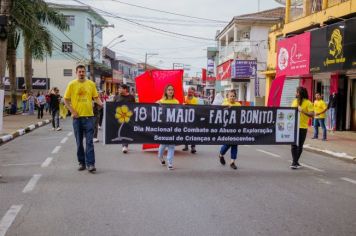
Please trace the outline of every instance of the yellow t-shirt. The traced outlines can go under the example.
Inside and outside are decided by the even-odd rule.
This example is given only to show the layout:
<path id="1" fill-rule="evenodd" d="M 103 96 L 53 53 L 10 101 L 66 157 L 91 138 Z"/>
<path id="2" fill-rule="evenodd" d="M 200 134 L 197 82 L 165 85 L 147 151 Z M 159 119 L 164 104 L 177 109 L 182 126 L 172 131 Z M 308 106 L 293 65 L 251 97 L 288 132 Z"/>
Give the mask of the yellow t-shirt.
<path id="1" fill-rule="evenodd" d="M 26 93 L 22 95 L 22 101 L 27 101 L 27 94 Z"/>
<path id="2" fill-rule="evenodd" d="M 240 106 L 242 105 L 238 102 L 230 103 L 227 99 L 221 104 L 224 106 Z"/>
<path id="3" fill-rule="evenodd" d="M 175 98 L 171 99 L 166 99 L 162 98 L 162 99 L 158 101 L 158 103 L 163 104 L 179 104 L 179 101 L 176 99 Z"/>
<path id="4" fill-rule="evenodd" d="M 92 97 L 93 98 L 97 98 L 98 94 L 95 83 L 92 81 L 87 79 L 83 82 L 79 82 L 77 78 L 69 83 L 66 89 L 64 96 L 65 99 L 69 99 L 71 100 L 71 104 L 73 108 L 78 114 L 79 117 L 94 116 L 93 111 Z"/>
<path id="5" fill-rule="evenodd" d="M 193 96 L 190 100 L 187 95 L 185 98 L 185 104 L 190 105 L 197 105 L 199 101 L 198 102 L 198 98 Z"/>
<path id="6" fill-rule="evenodd" d="M 319 100 L 315 100 L 314 103 L 314 109 L 315 113 L 320 113 L 324 111 L 326 108 L 327 110 L 327 104 L 321 99 Z M 317 119 L 321 119 L 326 118 L 326 116 L 325 112 L 317 116 L 314 117 Z"/>
<path id="7" fill-rule="evenodd" d="M 314 107 L 312 102 L 310 100 L 306 99 L 305 98 L 302 102 L 302 103 L 301 107 L 304 112 L 312 112 L 314 111 Z M 304 114 L 305 113 L 300 113 L 300 128 L 305 129 L 309 128 L 308 127 L 308 124 L 310 117 Z M 293 101 L 291 107 L 298 107 L 298 100 L 296 99 L 294 100 Z"/>

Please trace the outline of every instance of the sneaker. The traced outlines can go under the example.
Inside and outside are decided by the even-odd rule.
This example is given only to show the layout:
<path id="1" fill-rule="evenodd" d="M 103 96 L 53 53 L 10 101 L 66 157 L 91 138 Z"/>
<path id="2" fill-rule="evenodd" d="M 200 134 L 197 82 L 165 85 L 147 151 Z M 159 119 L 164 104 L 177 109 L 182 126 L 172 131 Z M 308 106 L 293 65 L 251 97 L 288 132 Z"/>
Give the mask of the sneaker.
<path id="1" fill-rule="evenodd" d="M 233 169 L 237 169 L 237 167 L 233 161 L 230 165 L 231 168 Z"/>
<path id="2" fill-rule="evenodd" d="M 93 142 L 96 143 L 100 142 L 99 141 L 99 139 L 97 138 L 93 138 Z"/>
<path id="3" fill-rule="evenodd" d="M 98 126 L 98 129 L 101 130 L 101 126 Z"/>
<path id="4" fill-rule="evenodd" d="M 195 147 L 192 147 L 191 149 L 191 153 L 194 154 L 196 153 L 196 151 Z"/>
<path id="5" fill-rule="evenodd" d="M 168 170 L 174 170 L 174 169 L 173 165 L 168 165 L 167 169 L 168 167 Z"/>
<path id="6" fill-rule="evenodd" d="M 90 165 L 88 168 L 88 171 L 92 173 L 96 171 L 96 169 L 94 165 Z"/>
<path id="7" fill-rule="evenodd" d="M 184 151 L 188 151 L 189 150 L 188 147 L 185 147 L 181 150 Z"/>
<path id="8" fill-rule="evenodd" d="M 59 127 L 55 130 L 58 131 L 63 130 Z"/>
<path id="9" fill-rule="evenodd" d="M 55 128 L 50 129 L 53 131 L 55 131 Z"/>
<path id="10" fill-rule="evenodd" d="M 220 153 L 219 158 L 221 165 L 225 165 L 226 164 L 223 154 L 222 156 Z"/>
<path id="11" fill-rule="evenodd" d="M 161 166 L 165 166 L 166 164 L 164 159 L 162 159 L 164 158 L 160 159 Z"/>
<path id="12" fill-rule="evenodd" d="M 128 153 L 128 148 L 127 147 L 124 147 L 123 146 L 122 151 L 124 154 Z"/>
<path id="13" fill-rule="evenodd" d="M 297 169 L 302 168 L 302 165 L 298 163 L 295 165 L 297 168 Z"/>
<path id="14" fill-rule="evenodd" d="M 83 164 L 79 164 L 78 171 L 82 171 L 86 169 L 85 165 Z"/>
<path id="15" fill-rule="evenodd" d="M 292 169 L 298 169 L 299 168 L 298 165 L 293 165 L 293 164 L 289 167 Z"/>

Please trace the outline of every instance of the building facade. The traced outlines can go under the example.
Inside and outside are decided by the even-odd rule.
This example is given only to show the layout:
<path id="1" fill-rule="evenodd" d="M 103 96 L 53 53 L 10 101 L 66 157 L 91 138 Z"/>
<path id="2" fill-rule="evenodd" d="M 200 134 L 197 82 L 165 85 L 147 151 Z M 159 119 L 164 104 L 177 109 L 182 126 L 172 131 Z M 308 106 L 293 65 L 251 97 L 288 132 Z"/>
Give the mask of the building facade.
<path id="1" fill-rule="evenodd" d="M 285 22 L 271 28 L 269 36 L 269 51 L 266 74 L 266 93 L 270 98 L 269 100 L 280 101 L 280 105 L 289 105 L 294 96 L 296 86 L 306 87 L 309 93 L 309 97 L 313 100 L 315 93 L 320 93 L 327 103 L 331 94 L 337 93 L 337 130 L 351 130 L 356 131 L 356 20 L 356 0 L 305 0 L 298 6 L 293 6 L 290 0 L 286 2 Z M 290 11 L 296 7 L 301 9 L 300 14 L 291 16 Z M 279 95 L 277 83 L 282 87 L 282 91 Z M 330 119 L 327 120 L 330 128 Z"/>

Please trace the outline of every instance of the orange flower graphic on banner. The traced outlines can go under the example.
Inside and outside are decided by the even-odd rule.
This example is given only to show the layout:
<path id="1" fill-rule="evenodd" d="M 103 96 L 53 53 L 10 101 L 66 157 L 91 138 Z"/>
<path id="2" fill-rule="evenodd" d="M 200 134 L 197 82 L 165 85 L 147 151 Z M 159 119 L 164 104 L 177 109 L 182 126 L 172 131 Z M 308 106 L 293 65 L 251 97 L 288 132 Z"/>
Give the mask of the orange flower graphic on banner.
<path id="1" fill-rule="evenodd" d="M 126 105 L 124 105 L 120 107 L 117 107 L 115 117 L 119 122 L 120 123 L 128 123 L 130 120 L 130 118 L 133 114 Z"/>

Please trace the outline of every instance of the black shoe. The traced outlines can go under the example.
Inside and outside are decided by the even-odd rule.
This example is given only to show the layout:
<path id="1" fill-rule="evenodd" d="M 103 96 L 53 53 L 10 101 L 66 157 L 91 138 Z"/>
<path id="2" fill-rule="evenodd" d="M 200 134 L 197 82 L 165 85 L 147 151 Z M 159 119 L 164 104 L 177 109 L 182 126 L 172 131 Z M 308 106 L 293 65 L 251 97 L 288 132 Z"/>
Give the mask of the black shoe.
<path id="1" fill-rule="evenodd" d="M 90 165 L 88 168 L 88 171 L 92 173 L 96 171 L 96 169 L 94 165 Z"/>
<path id="2" fill-rule="evenodd" d="M 289 167 L 292 169 L 298 169 L 299 168 L 298 165 L 294 164 L 293 164 Z"/>
<path id="3" fill-rule="evenodd" d="M 224 157 L 225 156 L 219 155 L 219 158 L 221 165 L 225 165 L 226 163 Z"/>
<path id="4" fill-rule="evenodd" d="M 79 164 L 78 171 L 82 171 L 86 169 L 85 165 L 83 164 Z"/>
<path id="5" fill-rule="evenodd" d="M 163 159 L 161 160 L 160 161 L 162 166 L 165 166 L 166 164 L 165 160 Z"/>
<path id="6" fill-rule="evenodd" d="M 188 151 L 189 150 L 188 147 L 185 147 L 181 150 L 184 151 Z"/>
<path id="7" fill-rule="evenodd" d="M 230 164 L 230 167 L 233 169 L 237 169 L 237 167 L 234 162 Z"/>
<path id="8" fill-rule="evenodd" d="M 191 149 L 191 153 L 194 154 L 197 152 L 195 148 L 192 147 Z"/>

